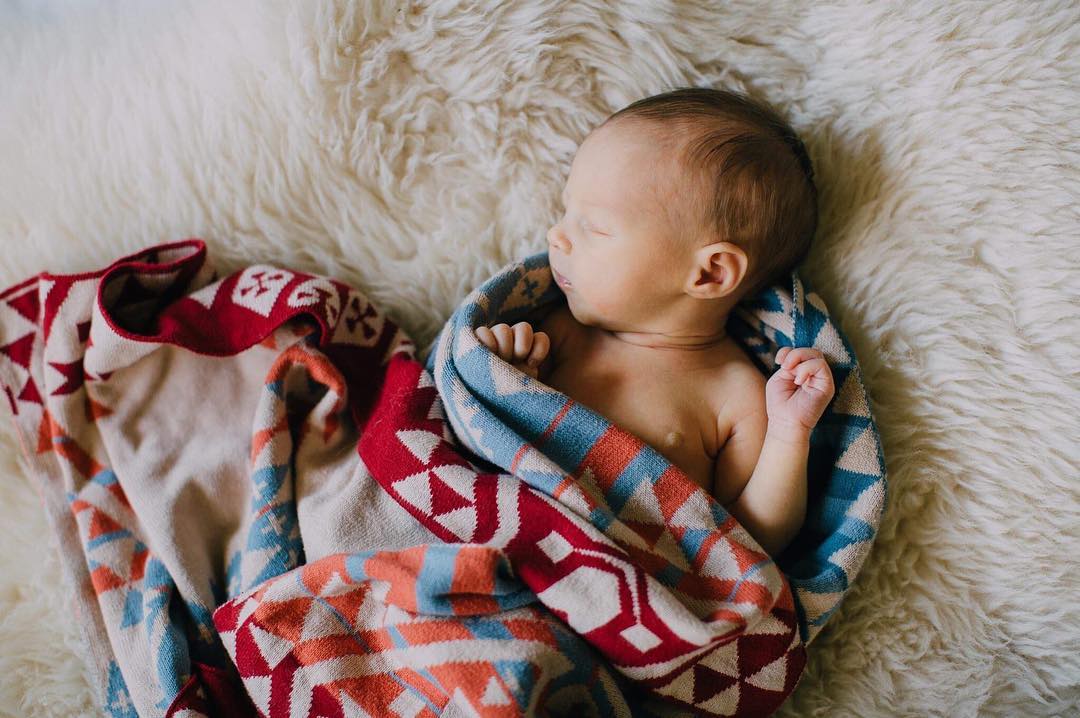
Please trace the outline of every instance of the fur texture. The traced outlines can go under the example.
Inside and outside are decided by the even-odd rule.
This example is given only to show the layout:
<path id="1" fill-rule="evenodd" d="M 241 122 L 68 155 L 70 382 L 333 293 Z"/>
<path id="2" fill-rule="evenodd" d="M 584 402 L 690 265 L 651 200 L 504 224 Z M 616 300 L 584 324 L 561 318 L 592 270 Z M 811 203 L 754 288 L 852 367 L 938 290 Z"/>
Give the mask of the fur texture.
<path id="1" fill-rule="evenodd" d="M 425 346 L 466 293 L 506 262 L 542 248 L 574 150 L 590 128 L 630 100 L 684 84 L 746 89 L 787 113 L 810 147 L 822 190 L 822 225 L 804 274 L 836 315 L 861 360 L 890 471 L 889 501 L 875 548 L 840 612 L 812 646 L 808 669 L 782 716 L 1056 716 L 1080 712 L 1079 554 L 1080 276 L 1080 114 L 1080 7 L 1073 2 L 731 3 L 517 1 L 497 4 L 311 1 L 58 2 L 12 1 L 0 7 L 0 280 L 4 287 L 35 272 L 89 270 L 151 243 L 193 236 L 206 238 L 224 270 L 262 260 L 334 276 L 362 287 Z M 94 695 L 82 672 L 77 617 L 72 616 L 49 532 L 5 417 L 0 432 L 0 715 L 36 716 L 95 715 Z"/>

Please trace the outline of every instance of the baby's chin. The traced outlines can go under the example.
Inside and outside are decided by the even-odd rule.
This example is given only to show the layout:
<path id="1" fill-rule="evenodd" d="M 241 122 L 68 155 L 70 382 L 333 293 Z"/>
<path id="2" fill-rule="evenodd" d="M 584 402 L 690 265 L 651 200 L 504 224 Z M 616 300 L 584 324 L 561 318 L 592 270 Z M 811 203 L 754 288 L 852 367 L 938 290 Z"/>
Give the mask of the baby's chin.
<path id="1" fill-rule="evenodd" d="M 568 293 L 566 295 L 567 306 L 574 319 L 580 324 L 586 326 L 592 326 L 593 319 L 589 313 L 584 309 L 572 294 Z"/>
<path id="2" fill-rule="evenodd" d="M 568 308 L 572 316 L 579 324 L 589 327 L 611 331 L 613 330 L 613 324 L 609 319 L 595 314 L 588 308 L 582 306 L 580 301 L 575 298 L 572 294 L 567 294 L 567 301 Z"/>

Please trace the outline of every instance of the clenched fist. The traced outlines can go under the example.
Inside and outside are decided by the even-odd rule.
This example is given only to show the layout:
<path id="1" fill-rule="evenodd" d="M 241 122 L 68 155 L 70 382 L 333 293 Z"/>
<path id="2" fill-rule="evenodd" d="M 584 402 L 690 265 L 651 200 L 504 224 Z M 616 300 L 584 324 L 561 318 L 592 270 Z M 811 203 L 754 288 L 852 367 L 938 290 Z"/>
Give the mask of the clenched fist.
<path id="1" fill-rule="evenodd" d="M 512 327 L 505 323 L 497 324 L 491 327 L 479 327 L 474 331 L 480 342 L 503 359 L 531 377 L 537 379 L 540 364 L 547 356 L 550 349 L 550 339 L 545 332 L 534 332 L 529 322 L 519 322 Z"/>
<path id="2" fill-rule="evenodd" d="M 834 393 L 834 384 L 831 370 L 819 349 L 805 347 L 799 348 L 783 347 L 775 354 L 779 368 L 766 383 L 766 404 L 770 431 L 776 430 L 790 433 L 796 436 L 809 434 L 822 415 Z"/>

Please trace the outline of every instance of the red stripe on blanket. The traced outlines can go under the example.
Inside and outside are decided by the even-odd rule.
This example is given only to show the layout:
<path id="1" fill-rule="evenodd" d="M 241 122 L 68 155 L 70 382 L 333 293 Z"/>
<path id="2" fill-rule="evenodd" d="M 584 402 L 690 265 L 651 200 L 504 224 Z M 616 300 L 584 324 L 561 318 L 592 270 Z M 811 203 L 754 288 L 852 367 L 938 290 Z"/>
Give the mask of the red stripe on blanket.
<path id="1" fill-rule="evenodd" d="M 540 436 L 533 443 L 527 443 L 519 448 L 512 460 L 510 467 L 510 473 L 516 473 L 518 464 L 522 458 L 530 448 L 542 446 L 552 435 L 557 427 L 570 410 L 574 403 L 573 399 L 568 399 Z M 560 493 L 565 489 L 569 482 L 565 481 L 558 487 L 553 495 L 557 498 Z"/>
<path id="2" fill-rule="evenodd" d="M 539 438 L 535 442 L 537 448 L 547 441 L 575 403 L 572 399 L 568 399 Z"/>
<path id="3" fill-rule="evenodd" d="M 606 491 L 610 490 L 616 479 L 639 452 L 643 446 L 642 442 L 628 433 L 613 426 L 610 427 L 599 437 L 574 472 L 575 476 L 580 477 L 586 470 L 590 470 L 594 480 L 601 490 Z"/>
<path id="4" fill-rule="evenodd" d="M 411 646 L 457 640 L 468 640 L 473 638 L 472 632 L 459 621 L 452 619 L 431 619 L 425 616 L 425 620 L 415 623 L 397 623 L 395 628 L 407 642 Z"/>
<path id="5" fill-rule="evenodd" d="M 372 579 L 385 581 L 390 587 L 384 601 L 412 612 L 417 612 L 416 591 L 416 580 L 423 566 L 426 544 L 395 551 L 379 552 L 365 561 L 364 572 Z"/>
<path id="6" fill-rule="evenodd" d="M 657 479 L 653 486 L 653 491 L 657 498 L 666 523 L 671 526 L 673 516 L 689 497 L 699 489 L 683 472 L 673 466 L 669 466 Z"/>

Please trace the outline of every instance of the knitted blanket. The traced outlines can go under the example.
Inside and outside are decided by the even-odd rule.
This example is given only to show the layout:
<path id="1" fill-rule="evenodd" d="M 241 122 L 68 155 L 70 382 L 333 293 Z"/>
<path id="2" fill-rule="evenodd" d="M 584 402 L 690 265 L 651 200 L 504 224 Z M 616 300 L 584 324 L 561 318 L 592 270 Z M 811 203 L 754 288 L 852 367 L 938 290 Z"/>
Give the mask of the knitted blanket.
<path id="1" fill-rule="evenodd" d="M 509 266 L 468 297 L 450 319 L 424 369 L 409 338 L 356 290 L 332 279 L 259 264 L 219 278 L 198 239 L 151 247 L 95 272 L 73 275 L 42 273 L 0 293 L 0 379 L 62 555 L 108 716 L 245 715 L 768 715 L 792 692 L 805 663 L 806 647 L 834 611 L 870 548 L 885 498 L 883 463 L 854 356 L 815 295 L 806 293 L 798 277 L 740 307 L 730 329 L 768 368 L 781 345 L 817 345 L 832 365 L 838 393 L 811 439 L 808 522 L 784 554 L 772 560 L 722 507 L 648 446 L 565 396 L 525 376 L 486 350 L 471 333 L 480 323 L 515 321 L 559 299 L 543 254 Z"/>

